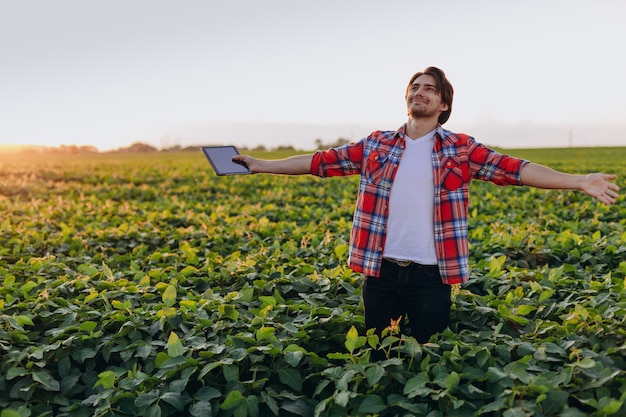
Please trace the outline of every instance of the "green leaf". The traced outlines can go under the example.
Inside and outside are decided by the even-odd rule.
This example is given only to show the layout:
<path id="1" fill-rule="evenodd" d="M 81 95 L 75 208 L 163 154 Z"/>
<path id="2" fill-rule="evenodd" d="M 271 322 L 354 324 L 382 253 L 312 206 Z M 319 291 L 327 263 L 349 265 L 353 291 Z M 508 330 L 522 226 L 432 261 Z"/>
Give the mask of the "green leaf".
<path id="1" fill-rule="evenodd" d="M 346 336 L 345 345 L 347 349 L 350 353 L 353 353 L 356 348 L 356 346 L 358 338 L 358 332 L 355 326 L 353 324 L 349 330 Z"/>
<path id="2" fill-rule="evenodd" d="M 310 407 L 302 399 L 298 399 L 294 401 L 284 401 L 280 408 L 290 413 L 295 416 L 310 416 L 311 412 Z M 275 413 L 276 415 L 280 415 L 279 413 Z"/>
<path id="3" fill-rule="evenodd" d="M 306 350 L 297 345 L 291 344 L 285 348 L 283 352 L 284 354 L 285 360 L 289 365 L 293 367 L 297 367 L 303 358 L 306 352 Z"/>
<path id="4" fill-rule="evenodd" d="M 622 400 L 618 401 L 618 400 L 611 399 L 609 403 L 606 405 L 602 407 L 601 411 L 607 415 L 613 415 L 619 412 L 625 402 Z"/>
<path id="5" fill-rule="evenodd" d="M 329 359 L 342 360 L 349 360 L 351 357 L 349 353 L 341 353 L 335 352 L 333 353 L 328 353 L 327 356 Z"/>
<path id="6" fill-rule="evenodd" d="M 514 408 L 512 409 L 507 410 L 503 413 L 503 417 L 527 417 L 527 413 L 521 408 Z"/>
<path id="7" fill-rule="evenodd" d="M 240 300 L 244 302 L 250 302 L 253 300 L 254 296 L 254 291 L 255 291 L 253 287 L 249 287 L 247 286 L 248 284 L 245 285 L 240 291 L 241 296 Z"/>
<path id="8" fill-rule="evenodd" d="M 590 369 L 594 367 L 595 367 L 596 363 L 593 359 L 589 358 L 584 358 L 575 364 L 577 365 L 577 366 L 584 369 Z"/>
<path id="9" fill-rule="evenodd" d="M 111 269 L 103 262 L 102 265 L 102 272 L 105 278 L 112 279 L 114 279 L 114 276 Z"/>
<path id="10" fill-rule="evenodd" d="M 268 305 L 274 306 L 274 308 L 277 304 L 277 301 L 275 297 L 271 296 L 259 296 L 258 299 L 263 302 L 263 306 Z"/>
<path id="11" fill-rule="evenodd" d="M 147 417 L 161 417 L 162 413 L 161 408 L 158 404 L 153 404 L 147 408 L 145 415 Z"/>
<path id="12" fill-rule="evenodd" d="M 516 313 L 518 315 L 525 316 L 538 309 L 537 308 L 537 307 L 530 305 L 522 305 L 518 307 L 517 306 Z"/>
<path id="13" fill-rule="evenodd" d="M 480 415 L 497 411 L 507 408 L 509 408 L 509 406 L 505 403 L 503 398 L 499 398 L 494 401 L 490 403 L 487 404 L 480 409 Z"/>
<path id="14" fill-rule="evenodd" d="M 38 286 L 37 282 L 29 281 L 25 283 L 20 287 L 20 292 L 28 295 L 32 290 Z"/>
<path id="15" fill-rule="evenodd" d="M 531 322 L 527 319 L 526 318 L 515 315 L 511 315 L 507 317 L 507 319 L 521 325 L 526 325 L 530 323 Z"/>
<path id="16" fill-rule="evenodd" d="M 433 390 L 429 387 L 427 385 L 430 381 L 428 373 L 423 371 L 418 374 L 407 381 L 404 387 L 403 392 L 409 399 L 413 398 L 417 396 L 424 397 L 430 394 Z"/>
<path id="17" fill-rule="evenodd" d="M 22 325 L 21 325 L 16 321 L 15 317 L 9 317 L 5 316 L 6 319 L 11 326 L 12 327 L 17 330 L 24 331 L 26 331 L 25 330 Z"/>
<path id="18" fill-rule="evenodd" d="M 302 385 L 303 381 L 299 371 L 293 368 L 281 368 L 278 373 L 280 381 L 284 384 L 290 387 L 296 391 L 296 392 L 300 392 L 302 389 Z"/>
<path id="19" fill-rule="evenodd" d="M 507 373 L 498 368 L 494 367 L 489 367 L 487 373 L 489 382 L 494 383 L 498 383 L 498 382 L 503 380 L 510 379 Z"/>
<path id="20" fill-rule="evenodd" d="M 6 409 L 0 412 L 0 417 L 22 417 L 22 414 L 14 410 Z"/>
<path id="21" fill-rule="evenodd" d="M 504 305 L 505 304 L 501 304 L 499 305 L 498 306 L 498 312 L 500 313 L 503 318 L 508 319 L 511 315 L 512 314 L 509 308 Z"/>
<path id="22" fill-rule="evenodd" d="M 233 321 L 237 321 L 239 317 L 239 313 L 235 308 L 234 306 L 226 304 L 222 304 L 218 306 L 218 311 L 222 316 L 230 319 Z"/>
<path id="23" fill-rule="evenodd" d="M 256 333 L 256 337 L 257 341 L 262 341 L 268 339 L 272 339 L 274 338 L 274 334 L 276 330 L 276 328 L 263 326 L 259 329 L 258 329 Z"/>
<path id="24" fill-rule="evenodd" d="M 367 338 L 364 336 L 359 336 L 358 332 L 355 326 L 353 324 L 347 333 L 346 338 L 344 344 L 348 351 L 352 354 L 358 348 L 363 347 L 367 342 Z"/>
<path id="25" fill-rule="evenodd" d="M 552 297 L 554 295 L 555 291 L 551 289 L 543 289 L 538 299 L 539 303 L 542 303 L 546 301 Z"/>
<path id="26" fill-rule="evenodd" d="M 249 395 L 246 399 L 245 404 L 246 408 L 246 412 L 241 414 L 244 416 L 247 417 L 258 417 L 259 415 L 259 400 L 257 396 L 253 395 Z"/>
<path id="27" fill-rule="evenodd" d="M 210 402 L 206 401 L 199 401 L 194 403 L 194 404 L 190 406 L 189 411 L 190 415 L 194 417 L 203 417 L 212 416 L 212 406 Z"/>
<path id="28" fill-rule="evenodd" d="M 526 384 L 529 384 L 533 378 L 527 373 L 528 365 L 523 358 L 519 360 L 508 364 L 504 367 L 504 371 L 511 377 L 514 377 Z M 527 356 L 526 359 L 530 359 L 530 356 Z"/>
<path id="29" fill-rule="evenodd" d="M 175 287 L 172 285 L 167 285 L 166 289 L 165 290 L 162 295 L 162 300 L 166 307 L 172 307 L 176 302 L 177 295 L 177 291 Z"/>
<path id="30" fill-rule="evenodd" d="M 348 244 L 339 244 L 341 245 L 337 245 L 334 250 L 334 254 L 340 259 L 348 252 L 349 246 Z"/>
<path id="31" fill-rule="evenodd" d="M 13 275 L 9 275 L 4 278 L 2 287 L 6 289 L 14 289 L 15 287 L 15 276 Z"/>
<path id="32" fill-rule="evenodd" d="M 275 289 L 273 293 L 273 295 L 278 304 L 285 304 L 286 301 L 285 300 L 277 289 Z"/>
<path id="33" fill-rule="evenodd" d="M 79 327 L 79 330 L 85 332 L 91 332 L 97 327 L 97 323 L 93 321 L 86 321 L 82 323 L 81 323 Z"/>
<path id="34" fill-rule="evenodd" d="M 488 362 L 491 357 L 491 353 L 488 349 L 484 348 L 482 348 L 476 353 L 476 357 L 477 365 L 481 368 L 483 368 Z"/>
<path id="35" fill-rule="evenodd" d="M 180 379 L 175 380 L 170 383 L 170 391 L 176 393 L 180 393 L 184 391 L 188 384 L 190 376 L 194 373 L 197 369 L 193 367 L 188 367 L 181 372 Z"/>
<path id="36" fill-rule="evenodd" d="M 10 367 L 6 374 L 6 380 L 10 380 L 20 376 L 28 375 L 28 371 L 24 368 L 15 366 L 11 368 Z"/>
<path id="37" fill-rule="evenodd" d="M 163 307 L 159 312 L 162 316 L 167 317 L 175 317 L 178 313 L 177 309 L 173 307 Z"/>
<path id="38" fill-rule="evenodd" d="M 172 392 L 166 392 L 161 395 L 160 399 L 169 404 L 173 406 L 176 410 L 180 411 L 184 411 L 186 402 L 181 394 Z"/>
<path id="39" fill-rule="evenodd" d="M 537 400 L 538 404 L 545 415 L 551 415 L 555 414 L 563 408 L 567 403 L 569 396 L 568 392 L 560 391 L 550 391 L 545 393 L 542 401 Z"/>
<path id="40" fill-rule="evenodd" d="M 233 410 L 244 404 L 245 398 L 241 392 L 234 390 L 229 392 L 225 399 L 220 406 L 221 409 L 226 410 Z"/>
<path id="41" fill-rule="evenodd" d="M 61 380 L 61 391 L 63 394 L 67 394 L 70 390 L 76 386 L 80 380 L 80 375 L 68 375 Z"/>
<path id="42" fill-rule="evenodd" d="M 503 266 L 506 261 L 507 257 L 506 256 L 502 256 L 498 257 L 492 256 L 490 260 L 490 271 L 488 271 L 492 274 L 496 274 L 500 272 L 501 272 Z"/>
<path id="43" fill-rule="evenodd" d="M 424 402 L 418 403 L 414 403 L 405 398 L 400 395 L 396 394 L 392 394 L 387 398 L 388 406 L 396 406 L 400 407 L 417 415 L 427 415 L 429 410 L 429 404 Z"/>
<path id="44" fill-rule="evenodd" d="M 170 357 L 166 352 L 158 352 L 155 359 L 155 364 L 156 362 L 157 367 L 161 368 L 164 363 L 171 358 Z"/>
<path id="45" fill-rule="evenodd" d="M 99 374 L 98 375 L 99 378 L 94 385 L 94 387 L 101 386 L 105 389 L 113 389 L 115 386 L 115 375 L 113 371 L 104 371 Z"/>
<path id="46" fill-rule="evenodd" d="M 204 366 L 200 372 L 198 379 L 201 379 L 214 369 L 218 368 L 223 365 L 223 362 L 210 362 Z"/>
<path id="47" fill-rule="evenodd" d="M 412 337 L 409 337 L 405 339 L 405 342 L 403 350 L 403 351 L 411 355 L 412 356 L 419 358 L 420 357 L 422 353 L 422 349 L 420 344 L 416 339 Z"/>
<path id="48" fill-rule="evenodd" d="M 446 389 L 450 391 L 458 387 L 461 378 L 460 378 L 459 374 L 454 371 L 452 371 L 448 376 L 446 379 L 445 386 L 446 384 Z"/>
<path id="49" fill-rule="evenodd" d="M 381 397 L 377 395 L 368 395 L 363 401 L 360 405 L 358 409 L 359 413 L 368 414 L 376 414 L 381 412 L 387 408 L 387 406 Z"/>
<path id="50" fill-rule="evenodd" d="M 280 409 L 278 403 L 275 398 L 268 393 L 269 392 L 265 390 L 261 392 L 261 398 L 262 400 L 276 417 L 277 416 L 279 415 L 279 411 Z"/>
<path id="51" fill-rule="evenodd" d="M 223 365 L 222 368 L 222 372 L 227 382 L 239 382 L 239 369 L 238 365 L 234 365 L 230 364 L 232 365 Z"/>
<path id="52" fill-rule="evenodd" d="M 33 371 L 32 376 L 34 381 L 39 382 L 43 386 L 45 390 L 50 391 L 60 391 L 60 383 L 53 378 L 51 374 L 47 371 L 43 370 Z"/>
<path id="53" fill-rule="evenodd" d="M 167 344 L 167 351 L 168 355 L 172 358 L 182 356 L 184 352 L 184 349 L 181 341 L 176 333 L 172 331 L 169 336 Z"/>
<path id="54" fill-rule="evenodd" d="M 357 394 L 350 391 L 342 391 L 337 394 L 336 394 L 334 399 L 335 403 L 341 407 L 347 407 L 348 404 L 351 398 L 353 398 L 357 396 Z"/>
<path id="55" fill-rule="evenodd" d="M 623 372 L 619 370 L 614 370 L 612 373 L 610 368 L 605 368 L 600 374 L 600 379 L 595 379 L 591 381 L 586 385 L 590 389 L 603 387 L 617 376 Z"/>
<path id="56" fill-rule="evenodd" d="M 209 402 L 214 399 L 218 398 L 222 395 L 220 391 L 213 387 L 207 386 L 201 388 L 195 393 L 194 398 L 198 400 L 203 400 L 201 401 Z"/>
<path id="57" fill-rule="evenodd" d="M 381 366 L 377 364 L 373 364 L 373 365 L 368 367 L 365 373 L 366 375 L 367 380 L 371 387 L 378 383 L 385 373 L 385 369 Z"/>

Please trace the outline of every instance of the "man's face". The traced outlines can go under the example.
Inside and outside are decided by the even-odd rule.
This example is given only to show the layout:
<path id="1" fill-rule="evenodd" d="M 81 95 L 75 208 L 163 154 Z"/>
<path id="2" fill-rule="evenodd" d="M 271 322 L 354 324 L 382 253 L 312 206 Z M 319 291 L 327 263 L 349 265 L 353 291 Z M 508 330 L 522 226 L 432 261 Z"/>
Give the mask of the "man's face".
<path id="1" fill-rule="evenodd" d="M 437 88 L 435 79 L 431 75 L 425 74 L 415 79 L 409 88 L 406 98 L 407 102 L 407 107 L 409 115 L 414 118 L 429 118 L 433 117 L 438 118 L 440 114 L 448 109 L 448 105 L 441 103 L 441 94 L 436 92 Z"/>

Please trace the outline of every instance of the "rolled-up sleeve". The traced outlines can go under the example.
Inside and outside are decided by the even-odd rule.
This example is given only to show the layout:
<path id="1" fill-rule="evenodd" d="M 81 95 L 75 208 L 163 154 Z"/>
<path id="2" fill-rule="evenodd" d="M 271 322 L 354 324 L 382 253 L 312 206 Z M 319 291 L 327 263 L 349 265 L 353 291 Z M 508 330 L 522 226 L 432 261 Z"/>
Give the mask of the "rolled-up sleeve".
<path id="1" fill-rule="evenodd" d="M 358 142 L 322 151 L 317 151 L 313 156 L 310 170 L 312 175 L 323 177 L 344 176 L 360 174 L 361 170 L 363 150 L 362 142 Z"/>
<path id="2" fill-rule="evenodd" d="M 473 174 L 473 178 L 491 182 L 497 185 L 522 185 L 521 178 L 521 171 L 523 167 L 528 161 L 500 153 L 491 149 L 484 145 L 477 142 L 472 138 L 469 138 L 468 145 L 470 170 Z"/>

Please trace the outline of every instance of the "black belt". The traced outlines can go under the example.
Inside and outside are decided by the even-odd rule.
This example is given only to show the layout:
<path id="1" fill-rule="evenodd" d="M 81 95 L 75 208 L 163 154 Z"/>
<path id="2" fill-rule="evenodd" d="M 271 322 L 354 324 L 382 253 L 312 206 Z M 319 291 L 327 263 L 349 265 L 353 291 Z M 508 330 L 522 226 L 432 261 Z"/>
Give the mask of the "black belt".
<path id="1" fill-rule="evenodd" d="M 424 265 L 413 261 L 407 260 L 399 260 L 391 258 L 383 258 L 384 261 L 387 261 L 395 264 L 401 267 L 407 267 L 412 265 L 416 265 L 416 266 L 428 268 L 429 267 L 437 267 L 437 265 Z"/>
<path id="2" fill-rule="evenodd" d="M 393 263 L 401 267 L 406 267 L 412 264 L 418 264 L 414 262 L 407 260 L 399 260 L 391 258 L 384 258 L 382 259 Z"/>

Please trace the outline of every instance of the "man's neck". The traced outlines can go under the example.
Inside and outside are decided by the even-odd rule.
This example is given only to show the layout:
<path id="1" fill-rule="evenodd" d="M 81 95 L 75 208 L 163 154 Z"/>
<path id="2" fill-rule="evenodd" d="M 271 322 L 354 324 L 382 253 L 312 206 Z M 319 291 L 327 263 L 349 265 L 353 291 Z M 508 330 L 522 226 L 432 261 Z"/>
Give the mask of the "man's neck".
<path id="1" fill-rule="evenodd" d="M 433 130 L 437 127 L 438 123 L 437 119 L 418 119 L 410 117 L 407 122 L 406 135 L 412 138 L 419 138 L 425 135 Z"/>

